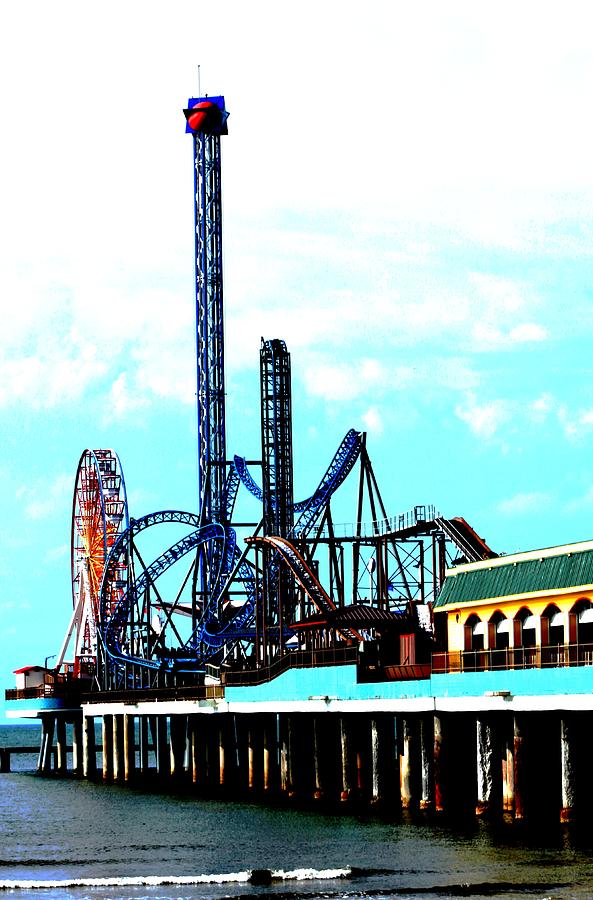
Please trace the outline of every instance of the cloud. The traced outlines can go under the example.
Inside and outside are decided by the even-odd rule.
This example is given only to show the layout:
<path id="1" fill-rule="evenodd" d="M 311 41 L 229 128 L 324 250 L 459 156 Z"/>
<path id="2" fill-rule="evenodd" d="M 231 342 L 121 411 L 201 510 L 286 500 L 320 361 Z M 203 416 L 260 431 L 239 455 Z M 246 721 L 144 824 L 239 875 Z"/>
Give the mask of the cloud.
<path id="1" fill-rule="evenodd" d="M 469 394 L 464 405 L 458 404 L 455 409 L 455 414 L 470 427 L 471 431 L 478 437 L 488 439 L 493 438 L 501 427 L 511 419 L 511 407 L 507 400 L 498 399 L 481 404 L 477 402 L 475 395 Z"/>
<path id="2" fill-rule="evenodd" d="M 130 391 L 127 372 L 122 372 L 113 383 L 106 404 L 106 411 L 104 419 L 107 423 L 113 419 L 121 419 L 143 408 L 147 405 L 147 398 L 139 391 Z"/>
<path id="3" fill-rule="evenodd" d="M 468 285 L 473 294 L 472 315 L 468 322 L 475 345 L 475 349 L 479 351 L 510 349 L 517 345 L 542 342 L 547 339 L 548 331 L 542 324 L 524 319 L 535 312 L 541 305 L 540 299 L 532 295 L 526 285 L 507 277 L 495 276 L 485 273 L 470 273 L 468 280 Z"/>
<path id="4" fill-rule="evenodd" d="M 571 413 L 565 405 L 558 408 L 557 416 L 566 437 L 571 441 L 578 442 L 588 435 L 593 429 L 593 409 L 582 409 L 575 413 Z"/>
<path id="5" fill-rule="evenodd" d="M 347 352 L 355 344 L 362 345 L 385 364 L 388 353 L 424 343 L 423 359 L 518 349 L 525 345 L 542 343 L 548 336 L 546 305 L 527 282 L 484 272 L 468 271 L 466 259 L 455 269 L 446 258 L 450 235 L 435 236 L 436 247 L 414 265 L 399 260 L 393 250 L 404 239 L 387 216 L 376 225 L 377 233 L 363 231 L 336 218 L 330 234 L 321 231 L 314 215 L 304 222 L 290 217 L 282 220 L 277 231 L 263 233 L 264 241 L 257 244 L 242 222 L 240 236 L 233 239 L 232 261 L 227 265 L 229 304 L 227 308 L 227 362 L 233 371 L 252 365 L 260 337 L 284 337 L 292 349 L 306 349 L 334 356 Z M 308 235 L 302 233 L 304 223 L 312 230 Z M 232 299 L 239 294 L 243 297 L 239 305 Z"/>
<path id="6" fill-rule="evenodd" d="M 544 423 L 548 418 L 550 414 L 556 407 L 556 402 L 551 393 L 544 393 L 529 405 L 529 414 L 531 419 L 538 423 Z"/>
<path id="7" fill-rule="evenodd" d="M 548 336 L 547 330 L 542 326 L 535 323 L 522 323 L 506 331 L 487 323 L 477 321 L 472 329 L 474 338 L 477 344 L 477 349 L 500 349 L 509 348 L 517 344 L 534 343 L 546 340 Z"/>
<path id="8" fill-rule="evenodd" d="M 82 346 L 72 342 L 65 344 L 49 334 L 42 342 L 41 335 L 37 354 L 13 358 L 0 358 L 0 407 L 24 403 L 35 409 L 48 408 L 77 400 L 83 395 L 88 387 L 105 373 L 107 367 L 97 356 L 96 348 L 89 344 Z"/>
<path id="9" fill-rule="evenodd" d="M 502 514 L 508 516 L 520 515 L 537 512 L 545 508 L 550 502 L 550 495 L 542 492 L 520 492 L 512 497 L 498 503 L 497 510 Z"/>
<path id="10" fill-rule="evenodd" d="M 193 402 L 195 391 L 192 375 L 195 365 L 193 330 L 194 307 L 190 281 L 186 293 L 176 289 L 176 272 L 160 273 L 171 285 L 161 289 L 150 282 L 156 277 L 154 271 L 125 270 L 113 271 L 114 261 L 105 264 L 92 281 L 79 265 L 64 263 L 59 279 L 52 278 L 53 267 L 49 265 L 48 284 L 38 284 L 44 261 L 39 259 L 39 272 L 26 267 L 14 284 L 13 299 L 17 315 L 6 316 L 7 328 L 0 331 L 0 406 L 25 405 L 37 410 L 70 405 L 98 391 L 103 392 L 113 406 L 108 418 L 118 418 L 156 398 L 167 397 Z"/>
<path id="11" fill-rule="evenodd" d="M 511 329 L 509 333 L 509 339 L 511 343 L 519 343 L 540 342 L 546 340 L 548 336 L 547 329 L 536 323 L 531 323 L 527 322 L 518 325 Z"/>
<path id="12" fill-rule="evenodd" d="M 383 432 L 383 423 L 382 418 L 376 407 L 372 406 L 367 409 L 367 410 L 361 417 L 365 425 L 367 430 L 371 435 L 380 436 Z"/>
<path id="13" fill-rule="evenodd" d="M 363 395 L 374 386 L 380 383 L 385 376 L 385 371 L 383 367 L 376 359 L 363 359 L 351 364 L 327 364 L 320 362 L 314 363 L 306 367 L 304 375 L 306 389 L 310 395 L 320 397 L 328 401 L 350 400 Z"/>
<path id="14" fill-rule="evenodd" d="M 40 480 L 32 486 L 21 486 L 16 491 L 16 498 L 20 503 L 26 518 L 37 521 L 45 519 L 55 514 L 56 506 L 64 504 L 66 498 L 70 499 L 74 488 L 72 476 L 68 474 L 60 474 L 51 481 Z"/>

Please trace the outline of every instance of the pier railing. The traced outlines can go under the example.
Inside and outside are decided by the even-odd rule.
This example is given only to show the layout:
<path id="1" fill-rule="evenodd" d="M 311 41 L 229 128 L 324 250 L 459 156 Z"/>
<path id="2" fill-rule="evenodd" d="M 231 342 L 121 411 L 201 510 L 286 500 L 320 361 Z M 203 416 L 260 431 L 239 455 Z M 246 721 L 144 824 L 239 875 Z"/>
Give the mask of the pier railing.
<path id="1" fill-rule="evenodd" d="M 273 661 L 271 665 L 255 669 L 235 671 L 221 672 L 221 678 L 224 686 L 242 686 L 262 684 L 268 682 L 284 672 L 292 668 L 306 668 L 350 664 L 356 664 L 358 657 L 358 650 L 356 646 L 346 646 L 327 649 L 293 651 Z"/>
<path id="2" fill-rule="evenodd" d="M 220 683 L 160 688 L 142 688 L 142 700 L 224 699 L 225 687 L 253 686 L 269 682 L 290 669 L 358 664 L 358 681 L 400 681 L 429 678 L 431 674 L 440 674 L 593 665 L 593 644 L 571 644 L 468 651 L 454 651 L 434 653 L 430 664 L 384 666 L 376 673 L 360 666 L 357 646 L 347 646 L 325 649 L 293 651 L 275 660 L 268 666 L 251 669 L 220 671 Z M 36 699 L 63 693 L 73 700 L 99 702 L 137 702 L 139 690 L 109 690 L 83 694 L 71 685 L 47 684 L 36 688 L 8 690 L 4 693 L 7 700 Z"/>
<path id="3" fill-rule="evenodd" d="M 440 514 L 433 505 L 418 505 L 403 513 L 386 518 L 358 523 L 353 522 L 333 524 L 331 535 L 337 538 L 343 538 L 357 536 L 364 538 L 373 538 L 414 528 L 427 522 L 434 522 L 436 518 L 440 517 Z M 330 532 L 327 526 L 324 526 L 319 536 L 326 539 L 330 537 Z"/>
<path id="4" fill-rule="evenodd" d="M 95 703 L 108 702 L 137 703 L 140 699 L 144 702 L 152 700 L 157 701 L 188 700 L 212 700 L 224 698 L 224 688 L 219 684 L 209 684 L 205 685 L 185 685 L 156 688 L 147 687 L 135 689 L 125 689 L 102 691 L 93 691 L 82 698 L 83 702 Z"/>
<path id="5" fill-rule="evenodd" d="M 536 647 L 524 647 L 484 650 L 440 652 L 432 655 L 432 673 L 437 674 L 514 669 L 523 669 L 593 665 L 593 644 L 561 644 Z"/>
<path id="6" fill-rule="evenodd" d="M 49 681 L 41 685 L 27 688 L 8 689 L 4 692 L 6 701 L 13 700 L 38 699 L 49 697 L 70 697 L 77 696 L 89 685 L 86 681 L 82 687 L 76 681 L 72 680 L 67 682 L 61 682 Z"/>

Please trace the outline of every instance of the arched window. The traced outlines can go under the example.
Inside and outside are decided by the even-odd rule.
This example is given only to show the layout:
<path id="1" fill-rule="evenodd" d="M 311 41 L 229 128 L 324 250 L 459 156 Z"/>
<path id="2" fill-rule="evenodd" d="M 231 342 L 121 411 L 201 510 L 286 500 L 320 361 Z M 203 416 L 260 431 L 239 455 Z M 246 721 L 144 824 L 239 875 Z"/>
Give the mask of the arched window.
<path id="1" fill-rule="evenodd" d="M 591 644 L 593 648 L 593 604 L 589 598 L 580 598 L 571 609 L 569 613 L 569 635 L 568 642 L 571 644 Z"/>
<path id="2" fill-rule="evenodd" d="M 513 621 L 514 645 L 517 648 L 521 647 L 528 648 L 535 647 L 536 643 L 536 618 L 527 607 L 522 607 L 515 616 Z"/>
<path id="3" fill-rule="evenodd" d="M 484 633 L 485 629 L 484 624 L 475 613 L 469 616 L 464 625 L 464 651 L 480 650 L 484 650 Z"/>
<path id="4" fill-rule="evenodd" d="M 488 649 L 493 650 L 501 650 L 509 648 L 511 621 L 498 609 L 491 617 L 488 623 Z"/>
<path id="5" fill-rule="evenodd" d="M 564 619 L 558 607 L 554 604 L 549 604 L 541 615 L 542 641 L 542 646 L 547 646 L 564 644 L 565 640 L 564 629 Z"/>
<path id="6" fill-rule="evenodd" d="M 558 666 L 566 664 L 565 642 L 566 638 L 564 625 L 565 617 L 555 604 L 549 604 L 541 615 L 541 655 L 542 665 Z"/>

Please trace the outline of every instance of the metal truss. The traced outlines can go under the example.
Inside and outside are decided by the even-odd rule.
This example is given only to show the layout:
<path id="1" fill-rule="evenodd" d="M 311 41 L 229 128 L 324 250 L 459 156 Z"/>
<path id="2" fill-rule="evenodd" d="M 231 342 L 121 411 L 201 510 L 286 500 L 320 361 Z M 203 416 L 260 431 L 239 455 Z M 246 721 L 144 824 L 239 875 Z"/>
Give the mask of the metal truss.
<path id="1" fill-rule="evenodd" d="M 202 522 L 221 521 L 225 515 L 224 490 L 226 467 L 223 306 L 221 174 L 220 135 L 197 131 L 194 135 L 195 192 L 196 316 L 198 430 L 199 484 Z"/>
<path id="2" fill-rule="evenodd" d="M 261 427 L 263 482 L 263 535 L 287 536 L 291 532 L 293 524 L 293 465 L 292 442 L 291 379 L 290 355 L 283 340 L 266 341 L 262 340 L 260 355 L 261 408 Z"/>

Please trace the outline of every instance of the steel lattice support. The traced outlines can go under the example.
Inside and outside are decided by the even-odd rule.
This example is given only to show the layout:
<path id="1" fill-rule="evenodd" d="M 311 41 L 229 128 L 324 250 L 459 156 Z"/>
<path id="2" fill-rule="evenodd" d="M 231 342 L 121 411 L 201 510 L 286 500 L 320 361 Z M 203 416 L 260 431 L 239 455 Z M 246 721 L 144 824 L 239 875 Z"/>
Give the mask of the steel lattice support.
<path id="1" fill-rule="evenodd" d="M 281 340 L 266 341 L 262 340 L 260 355 L 262 467 L 263 536 L 287 537 L 292 532 L 294 520 L 291 389 L 291 361 L 285 342 Z M 263 556 L 263 608 L 259 609 L 256 621 L 258 634 L 263 638 L 259 657 L 264 661 L 269 651 L 270 638 L 266 630 L 282 627 L 284 616 L 291 620 L 293 612 L 293 588 L 292 579 L 286 568 L 280 565 L 276 555 L 270 547 L 266 545 Z"/>
<path id="2" fill-rule="evenodd" d="M 226 132 L 226 115 L 223 98 L 190 100 L 187 112 L 188 130 L 193 133 L 194 147 L 196 293 L 197 393 L 198 423 L 199 489 L 202 522 L 222 521 L 226 455 L 225 422 L 223 301 L 221 176 L 221 156 L 220 135 Z"/>
<path id="3" fill-rule="evenodd" d="M 293 472 L 291 396 L 291 372 L 290 355 L 283 340 L 262 341 L 260 353 L 262 442 L 264 534 L 285 537 L 291 533 L 293 525 Z"/>

